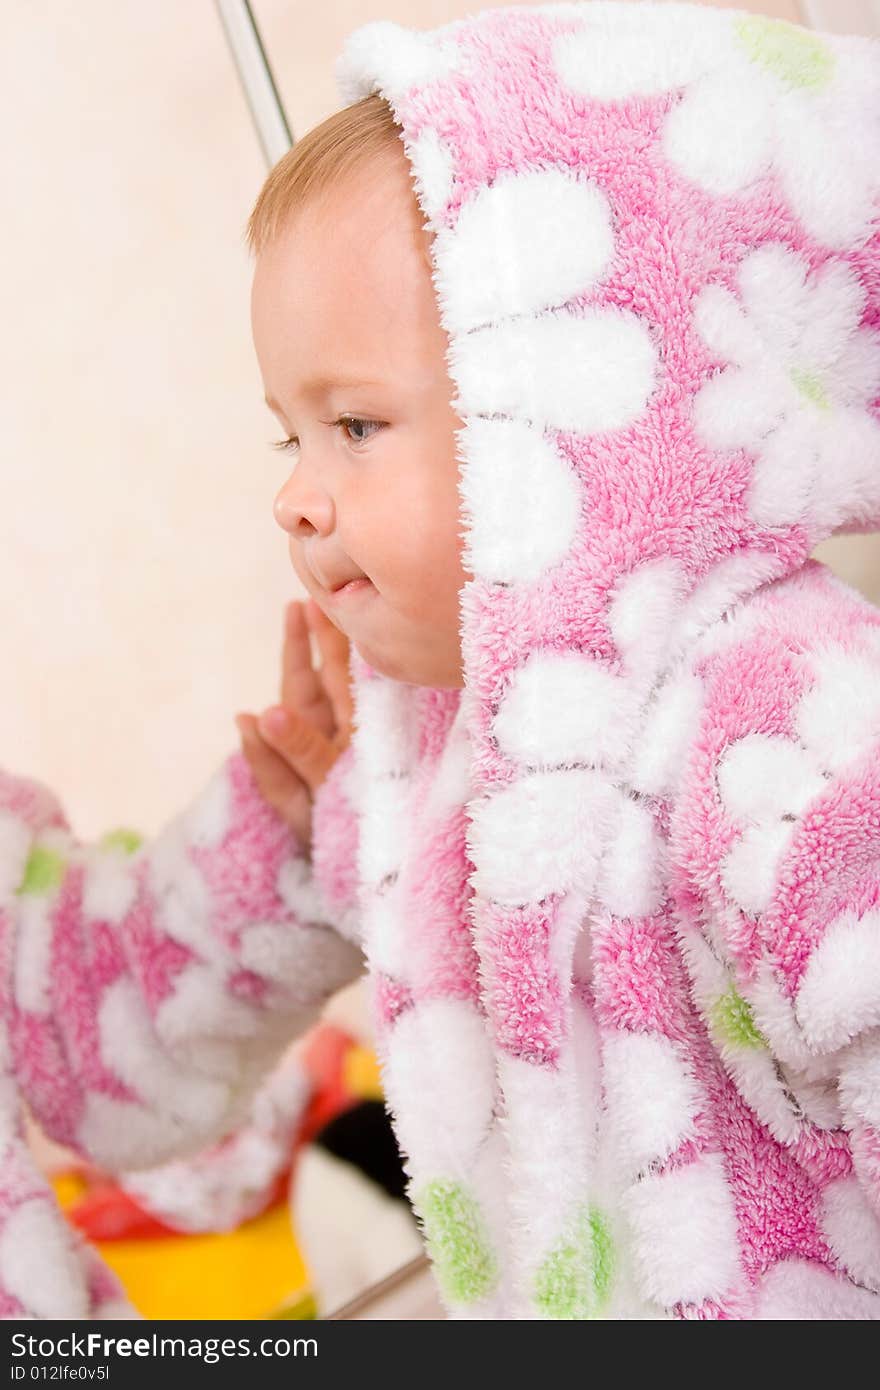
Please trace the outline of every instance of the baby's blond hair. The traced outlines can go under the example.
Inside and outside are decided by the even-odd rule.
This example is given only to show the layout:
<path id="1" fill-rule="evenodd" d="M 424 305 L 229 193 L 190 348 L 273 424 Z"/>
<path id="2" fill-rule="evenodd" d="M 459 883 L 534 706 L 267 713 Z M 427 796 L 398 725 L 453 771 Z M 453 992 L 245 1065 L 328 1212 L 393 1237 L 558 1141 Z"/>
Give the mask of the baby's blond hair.
<path id="1" fill-rule="evenodd" d="M 271 170 L 259 194 L 247 225 L 246 238 L 249 249 L 256 255 L 272 240 L 291 212 L 318 197 L 347 175 L 352 176 L 370 162 L 371 156 L 387 156 L 395 147 L 402 153 L 401 132 L 388 102 L 375 92 L 334 113 L 302 136 Z"/>

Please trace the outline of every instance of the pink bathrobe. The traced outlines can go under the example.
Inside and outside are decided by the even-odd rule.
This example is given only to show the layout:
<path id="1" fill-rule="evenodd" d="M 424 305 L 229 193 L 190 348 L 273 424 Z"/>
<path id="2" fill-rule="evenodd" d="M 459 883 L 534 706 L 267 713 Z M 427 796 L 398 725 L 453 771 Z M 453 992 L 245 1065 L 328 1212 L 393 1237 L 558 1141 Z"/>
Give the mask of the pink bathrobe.
<path id="1" fill-rule="evenodd" d="M 0 836 L 4 1049 L 0 1286 L 6 1315 L 87 1317 L 113 1307 L 109 1278 L 70 1244 L 23 1149 L 15 1115 L 23 1098 L 49 1132 L 112 1167 L 141 1167 L 207 1142 L 240 1119 L 255 1083 L 328 993 L 367 965 L 386 1091 L 442 1299 L 458 1318 L 880 1318 L 880 612 L 809 556 L 831 532 L 880 529 L 880 44 L 810 32 L 746 13 L 684 4 L 582 3 L 490 10 L 425 34 L 377 21 L 350 35 L 337 67 L 344 102 L 378 89 L 393 104 L 434 248 L 436 291 L 455 385 L 467 583 L 462 593 L 463 691 L 410 687 L 353 660 L 356 736 L 317 796 L 313 863 L 256 793 L 242 758 L 231 756 L 199 799 L 152 844 L 77 844 L 47 789 L 5 776 Z"/>

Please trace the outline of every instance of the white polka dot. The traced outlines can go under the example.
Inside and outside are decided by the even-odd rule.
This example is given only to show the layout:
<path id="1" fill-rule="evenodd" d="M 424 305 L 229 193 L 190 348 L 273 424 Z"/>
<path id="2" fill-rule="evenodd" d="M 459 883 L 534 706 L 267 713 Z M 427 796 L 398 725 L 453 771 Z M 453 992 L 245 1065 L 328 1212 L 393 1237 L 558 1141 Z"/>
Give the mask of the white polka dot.
<path id="1" fill-rule="evenodd" d="M 585 978 L 584 973 L 578 973 L 575 966 L 575 956 L 579 943 L 589 939 L 591 915 L 595 907 L 593 892 L 569 892 L 558 905 L 554 914 L 553 927 L 548 940 L 548 961 L 553 970 L 562 978 Z M 584 946 L 581 943 L 579 965 L 583 965 Z"/>
<path id="2" fill-rule="evenodd" d="M 318 923 L 304 927 L 285 922 L 256 924 L 245 928 L 240 937 L 240 957 L 242 965 L 268 981 L 271 987 L 266 1002 L 269 1007 L 277 1006 L 284 995 L 292 994 L 297 1001 L 307 1006 L 313 1001 L 317 1001 L 332 988 L 336 976 L 355 974 L 362 963 L 359 952 L 335 929 Z"/>
<path id="3" fill-rule="evenodd" d="M 870 1027 L 845 1048 L 838 1066 L 838 1074 L 835 1078 L 840 1101 L 848 1116 L 849 1125 L 862 1124 L 880 1133 L 880 1035 L 880 1030 Z"/>
<path id="4" fill-rule="evenodd" d="M 502 752 L 529 767 L 579 763 L 594 765 L 606 762 L 615 763 L 625 756 L 633 733 L 634 703 L 626 683 L 594 660 L 575 652 L 542 650 L 532 653 L 515 673 L 491 726 Z"/>
<path id="5" fill-rule="evenodd" d="M 622 1200 L 632 1228 L 635 1258 L 643 1291 L 668 1307 L 678 1301 L 697 1302 L 707 1298 L 721 1298 L 741 1283 L 736 1213 L 721 1154 L 712 1153 L 676 1170 L 646 1177 L 627 1191 Z"/>
<path id="6" fill-rule="evenodd" d="M 880 1292 L 880 1222 L 873 1211 L 857 1178 L 849 1176 L 829 1183 L 822 1192 L 820 1225 L 825 1238 L 834 1254 L 857 1281 L 876 1292 Z"/>
<path id="7" fill-rule="evenodd" d="M 795 722 L 799 735 L 815 756 L 821 768 L 835 772 L 868 751 L 880 737 L 880 667 L 877 660 L 835 644 L 813 652 L 810 657 L 816 681 L 800 700 L 795 713 Z"/>
<path id="8" fill-rule="evenodd" d="M 784 994 L 771 965 L 764 957 L 757 961 L 753 977 L 749 983 L 749 998 L 756 1024 L 769 1043 L 772 1053 L 784 1063 L 806 1070 L 812 1075 L 820 1075 L 819 1064 L 826 1061 L 808 1048 L 796 1020 L 791 1000 Z M 833 1069 L 833 1055 L 829 1060 Z"/>
<path id="9" fill-rule="evenodd" d="M 560 35 L 553 40 L 552 57 L 560 80 L 573 90 L 599 101 L 620 101 L 636 95 L 651 96 L 686 84 L 714 54 L 716 45 L 711 31 L 677 15 L 652 16 L 643 4 L 633 16 L 618 6 L 612 22 L 600 13 L 602 5 L 590 4 L 586 9 L 587 17 L 582 29 Z"/>
<path id="10" fill-rule="evenodd" d="M 718 787 L 727 813 L 735 820 L 778 819 L 787 814 L 800 816 L 813 799 L 825 790 L 826 783 L 807 752 L 793 741 L 782 737 L 753 733 L 735 741 L 724 750 L 715 767 Z"/>
<path id="11" fill-rule="evenodd" d="M 459 64 L 460 51 L 454 41 L 415 31 L 388 20 L 375 20 L 359 26 L 348 35 L 334 65 L 334 72 L 337 88 L 344 103 L 351 104 L 380 89 L 392 102 L 413 88 L 421 88 L 452 73 Z"/>
<path id="12" fill-rule="evenodd" d="M 805 1125 L 799 1108 L 794 1105 L 780 1077 L 780 1064 L 765 1048 L 756 1046 L 740 1046 L 723 1037 L 719 1037 L 715 1029 L 715 1042 L 722 1055 L 726 1069 L 735 1083 L 740 1094 L 778 1142 L 788 1145 L 794 1144 L 803 1131 Z"/>
<path id="13" fill-rule="evenodd" d="M 600 872 L 597 894 L 604 906 L 615 915 L 621 917 L 647 916 L 660 908 L 663 898 L 662 884 L 664 876 L 665 848 L 651 812 L 621 791 L 618 797 L 618 819 Z"/>
<path id="14" fill-rule="evenodd" d="M 33 1198 L 14 1208 L 7 1218 L 0 1234 L 0 1281 L 5 1289 L 40 1319 L 84 1320 L 89 1316 L 88 1297 L 82 1270 L 73 1245 L 73 1238 L 65 1229 L 60 1215 L 47 1198 Z"/>
<path id="15" fill-rule="evenodd" d="M 410 798 L 405 795 L 410 786 L 397 779 L 385 779 L 371 784 L 362 805 L 366 812 L 361 816 L 357 846 L 358 878 L 360 884 L 366 892 L 376 890 L 390 875 L 399 873 L 404 850 L 410 833 Z"/>
<path id="16" fill-rule="evenodd" d="M 426 818 L 435 824 L 464 805 L 470 797 L 472 786 L 472 749 L 467 727 L 467 710 L 463 691 L 462 699 L 447 736 L 441 756 L 427 793 L 424 808 Z"/>
<path id="17" fill-rule="evenodd" d="M 451 1170 L 471 1162 L 490 1125 L 494 1098 L 494 1066 L 492 1052 L 483 1021 L 471 1003 L 447 998 L 421 1001 L 400 1014 L 388 1036 L 383 1074 L 384 1091 L 396 1118 L 396 1131 L 406 1152 L 414 1156 L 430 1153 L 436 1171 Z"/>
<path id="18" fill-rule="evenodd" d="M 491 582 L 533 581 L 567 556 L 581 520 L 581 488 L 572 466 L 540 431 L 520 421 L 469 419 L 461 433 L 463 464 L 460 488 L 467 523 L 463 563 L 477 576 Z"/>
<path id="19" fill-rule="evenodd" d="M 628 1176 L 633 1177 L 652 1162 L 665 1159 L 686 1139 L 695 1137 L 694 1119 L 700 1108 L 700 1093 L 695 1079 L 679 1049 L 673 1041 L 658 1033 L 611 1032 L 607 1029 L 602 1040 L 603 1081 L 612 1139 L 618 1160 Z"/>
<path id="20" fill-rule="evenodd" d="M 699 439 L 712 450 L 723 451 L 745 448 L 759 460 L 766 451 L 767 443 L 784 418 L 786 405 L 791 405 L 794 388 L 775 363 L 767 364 L 767 351 L 762 343 L 755 355 L 761 360 L 750 362 L 747 368 L 727 367 L 705 379 L 694 395 L 692 412 L 695 431 Z M 740 310 L 730 296 L 731 316 L 740 314 Z M 728 336 L 733 337 L 734 329 L 727 329 Z M 766 563 L 768 557 L 755 557 Z M 721 330 L 716 328 L 716 335 L 721 338 Z M 756 485 L 753 479 L 752 492 Z"/>
<path id="21" fill-rule="evenodd" d="M 171 1111 L 159 1111 L 128 1101 L 120 1101 L 100 1093 L 88 1092 L 77 1134 L 80 1147 L 90 1154 L 103 1168 L 113 1171 L 132 1169 L 165 1161 L 170 1154 L 182 1148 L 191 1134 L 179 1115 Z"/>
<path id="22" fill-rule="evenodd" d="M 222 1112 L 228 1100 L 228 1087 L 215 1079 L 200 1076 L 196 1071 L 177 1061 L 157 1036 L 143 1000 L 130 980 L 124 976 L 106 989 L 98 1011 L 101 1052 L 105 1065 L 141 1098 L 159 1110 L 175 1112 L 200 1127 Z"/>
<path id="23" fill-rule="evenodd" d="M 570 1230 L 584 1199 L 584 1161 L 589 1112 L 582 1110 L 588 1097 L 578 1091 L 580 1077 L 571 1048 L 565 1047 L 555 1067 L 539 1066 L 528 1060 L 505 1053 L 499 1055 L 498 1071 L 507 1109 L 504 1126 L 514 1171 L 522 1184 L 513 1197 L 516 1211 L 528 1212 L 528 1220 L 516 1221 L 513 1235 L 519 1247 L 517 1254 L 533 1270 L 560 1238 L 561 1233 Z"/>
<path id="24" fill-rule="evenodd" d="M 400 898 L 400 885 L 399 880 L 381 895 L 365 893 L 361 909 L 364 949 L 373 973 L 381 971 L 401 983 L 408 984 L 413 964 L 413 951 L 405 927 L 405 917 Z"/>
<path id="25" fill-rule="evenodd" d="M 732 901 L 747 913 L 758 914 L 767 909 L 777 885 L 781 860 L 793 837 L 797 823 L 781 821 L 748 826 L 722 861 L 721 876 L 722 885 Z"/>
<path id="26" fill-rule="evenodd" d="M 190 1042 L 252 1038 L 260 1033 L 261 1017 L 258 1010 L 228 993 L 225 971 L 216 967 L 194 963 L 183 970 L 176 978 L 173 993 L 166 997 L 156 1011 L 155 1028 L 160 1037 L 171 1045 L 189 1048 Z M 106 1060 L 112 1066 L 112 1056 Z"/>
<path id="27" fill-rule="evenodd" d="M 179 821 L 175 820 L 153 839 L 146 851 L 149 867 L 149 887 L 155 898 L 157 924 L 175 940 L 198 951 L 214 956 L 224 949 L 210 920 L 210 897 L 204 877 L 188 854 Z"/>
<path id="28" fill-rule="evenodd" d="M 415 175 L 419 202 L 430 224 L 436 227 L 452 194 L 454 174 L 454 159 L 452 150 L 440 138 L 436 130 L 427 126 L 409 147 L 408 153 Z"/>
<path id="29" fill-rule="evenodd" d="M 86 860 L 83 888 L 83 913 L 88 919 L 116 924 L 121 922 L 135 903 L 139 888 L 139 878 L 130 857 L 117 850 L 98 849 L 90 848 Z"/>
<path id="30" fill-rule="evenodd" d="M 694 661 L 693 643 L 700 642 L 700 655 L 714 653 L 744 640 L 760 622 L 760 610 L 747 605 L 738 608 L 732 621 L 726 620 L 725 614 L 736 606 L 741 598 L 751 594 L 758 586 L 779 577 L 780 563 L 777 556 L 747 552 L 719 561 L 693 591 L 684 604 L 670 655 Z"/>
<path id="31" fill-rule="evenodd" d="M 57 894 L 47 895 L 24 894 L 17 900 L 16 925 L 16 948 L 14 964 L 14 986 L 16 1003 L 20 1009 L 44 1015 L 50 1007 L 50 964 L 53 929 L 52 910 L 57 904 Z"/>
<path id="32" fill-rule="evenodd" d="M 703 287 L 695 296 L 692 303 L 692 323 L 713 356 L 738 365 L 759 362 L 764 352 L 764 345 L 756 326 L 734 295 L 725 287 L 714 281 Z"/>
<path id="33" fill-rule="evenodd" d="M 791 1258 L 779 1262 L 770 1269 L 758 1287 L 755 1320 L 880 1320 L 880 1297 L 854 1285 L 846 1278 L 834 1274 L 824 1266 L 812 1261 Z"/>
<path id="34" fill-rule="evenodd" d="M 437 233 L 438 284 L 446 329 L 459 334 L 508 316 L 530 314 L 565 304 L 572 297 L 590 291 L 607 268 L 614 251 L 610 209 L 607 197 L 593 185 L 557 168 L 499 174 L 492 185 L 483 187 L 462 207 L 454 228 Z"/>
<path id="35" fill-rule="evenodd" d="M 809 519 L 814 509 L 817 490 L 823 467 L 819 445 L 822 427 L 812 412 L 791 410 L 782 423 L 760 444 L 747 499 L 749 514 L 761 526 L 793 525 Z M 757 372 L 753 379 L 759 381 Z"/>
<path id="36" fill-rule="evenodd" d="M 749 322 L 762 344 L 772 344 L 786 354 L 802 349 L 804 330 L 812 318 L 811 303 L 816 290 L 808 287 L 809 261 L 782 242 L 767 242 L 745 256 L 737 266 L 737 278 L 742 304 L 747 309 Z M 831 303 L 824 305 L 829 329 L 839 316 L 832 311 L 833 303 L 842 297 L 846 305 L 843 322 L 822 342 L 823 356 L 827 356 L 830 347 L 832 358 L 837 355 L 831 346 L 841 331 L 855 325 L 860 320 L 864 293 L 859 294 L 858 279 L 844 267 L 844 283 L 831 297 Z M 801 356 L 816 369 L 820 363 Z M 853 303 L 853 294 L 861 299 L 862 303 Z M 817 281 L 817 287 L 824 283 L 821 275 Z"/>
<path id="37" fill-rule="evenodd" d="M 472 803 L 468 841 L 472 862 L 478 866 L 471 879 L 477 892 L 506 905 L 535 902 L 549 894 L 573 888 L 593 890 L 602 843 L 615 823 L 615 792 L 603 774 L 580 770 L 541 772 L 524 777 L 485 799 Z"/>
<path id="38" fill-rule="evenodd" d="M 644 321 L 630 312 L 614 309 L 592 309 L 580 316 L 563 311 L 479 329 L 450 342 L 450 365 L 459 389 L 458 414 L 499 414 L 545 426 L 588 434 L 622 428 L 639 418 L 654 388 L 658 354 Z"/>
<path id="39" fill-rule="evenodd" d="M 830 923 L 821 939 L 813 950 L 799 986 L 795 1003 L 796 1016 L 809 1046 L 825 1051 L 843 1046 L 859 1031 L 880 1024 L 880 912 L 872 911 L 860 916 L 847 911 Z"/>
<path id="40" fill-rule="evenodd" d="M 609 600 L 608 619 L 610 630 L 621 653 L 625 655 L 627 670 L 635 674 L 652 674 L 659 662 L 667 654 L 669 632 L 680 607 L 686 583 L 681 565 L 673 559 L 664 558 L 641 565 L 624 576 L 617 584 Z"/>
<path id="41" fill-rule="evenodd" d="M 766 97 L 760 79 L 752 76 L 748 65 L 736 64 L 699 76 L 689 87 L 683 99 L 669 111 L 662 132 L 662 150 L 668 160 L 689 180 L 717 195 L 724 196 L 742 188 L 761 172 L 771 156 L 771 128 Z M 736 111 L 735 138 L 725 137 L 731 126 L 731 114 Z"/>
<path id="42" fill-rule="evenodd" d="M 289 912 L 301 921 L 323 921 L 327 910 L 320 896 L 315 876 L 310 862 L 300 855 L 293 855 L 283 860 L 279 868 L 276 883 L 276 890 Z"/>
<path id="43" fill-rule="evenodd" d="M 705 695 L 703 682 L 691 672 L 685 671 L 669 681 L 659 693 L 654 704 L 647 709 L 643 735 L 636 741 L 630 773 L 630 780 L 636 789 L 650 795 L 664 796 L 671 793 L 682 772 L 698 726 Z"/>
<path id="44" fill-rule="evenodd" d="M 380 675 L 375 679 L 359 679 L 354 683 L 355 709 L 355 731 L 352 739 L 359 776 L 363 779 L 363 788 L 368 789 L 374 780 L 392 776 L 398 779 L 402 772 L 410 771 L 418 763 L 419 731 L 415 700 L 418 694 L 416 687 Z M 357 737 L 361 726 L 370 730 L 370 736 Z"/>
<path id="45" fill-rule="evenodd" d="M 821 466 L 815 489 L 816 516 L 828 534 L 844 522 L 863 524 L 872 531 L 876 529 L 876 519 L 880 510 L 880 424 L 862 409 L 839 405 L 833 415 L 821 420 L 817 430 Z M 837 372 L 846 371 L 850 383 L 858 370 L 851 361 L 837 366 Z"/>
<path id="46" fill-rule="evenodd" d="M 821 1129 L 839 1129 L 844 1124 L 837 1078 L 820 1079 L 811 1077 L 806 1071 L 800 1072 L 792 1068 L 786 1070 L 786 1078 L 797 1101 L 809 1121 Z"/>

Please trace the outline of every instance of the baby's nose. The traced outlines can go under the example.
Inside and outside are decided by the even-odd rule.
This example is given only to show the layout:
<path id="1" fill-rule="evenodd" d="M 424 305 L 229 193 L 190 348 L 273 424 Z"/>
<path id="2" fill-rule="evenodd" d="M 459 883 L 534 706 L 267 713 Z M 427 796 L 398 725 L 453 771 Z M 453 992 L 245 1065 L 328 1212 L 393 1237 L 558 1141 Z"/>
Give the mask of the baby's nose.
<path id="1" fill-rule="evenodd" d="M 273 506 L 273 515 L 278 525 L 291 537 L 302 539 L 314 533 L 327 534 L 334 528 L 334 510 L 332 500 L 324 490 L 314 487 L 305 489 L 291 479 L 282 488 L 276 497 Z"/>

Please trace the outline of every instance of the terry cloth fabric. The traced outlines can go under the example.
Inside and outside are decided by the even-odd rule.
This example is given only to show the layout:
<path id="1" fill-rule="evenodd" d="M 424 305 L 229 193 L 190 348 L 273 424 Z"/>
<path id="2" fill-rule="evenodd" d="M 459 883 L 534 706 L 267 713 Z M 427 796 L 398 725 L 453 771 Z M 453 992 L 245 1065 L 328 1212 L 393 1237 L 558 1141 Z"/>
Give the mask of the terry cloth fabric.
<path id="1" fill-rule="evenodd" d="M 678 4 L 586 3 L 491 10 L 427 33 L 375 22 L 349 36 L 337 69 L 344 102 L 378 89 L 393 104 L 433 245 L 436 290 L 455 388 L 467 581 L 461 607 L 465 689 L 433 690 L 391 681 L 354 654 L 355 736 L 316 796 L 312 861 L 258 795 L 241 756 L 228 758 L 198 801 L 151 844 L 78 845 L 49 789 L 5 774 L 0 780 L 0 980 L 3 1032 L 0 1313 L 79 1318 L 126 1310 L 88 1251 L 73 1248 L 22 1142 L 16 1114 L 24 1101 L 50 1134 L 111 1168 L 145 1167 L 206 1144 L 243 1118 L 249 1093 L 329 992 L 368 965 L 384 1086 L 444 1305 L 457 1318 L 880 1318 L 880 613 L 809 556 L 824 536 L 880 528 L 880 56 L 876 42 L 813 33 L 742 12 Z"/>
<path id="2" fill-rule="evenodd" d="M 434 281 L 455 389 L 468 582 L 461 595 L 464 694 L 397 684 L 355 658 L 362 918 L 389 1101 L 442 1293 L 453 1316 L 484 1318 L 880 1318 L 880 613 L 809 556 L 823 537 L 880 525 L 880 43 L 689 4 L 579 3 L 491 10 L 425 33 L 373 22 L 350 35 L 336 69 L 345 102 L 379 91 L 393 106 L 434 250 Z"/>
<path id="3" fill-rule="evenodd" d="M 23 1110 L 29 1110 L 48 1136 L 110 1173 L 138 1171 L 131 1184 L 151 1186 L 142 1170 L 192 1155 L 254 1119 L 286 1081 L 277 1066 L 292 1037 L 312 1026 L 326 997 L 362 973 L 363 956 L 344 912 L 335 911 L 333 930 L 313 870 L 291 831 L 260 795 L 244 757 L 238 752 L 227 758 L 198 797 L 151 842 L 127 830 L 112 831 L 95 845 L 77 841 L 56 796 L 42 783 L 0 771 L 0 1318 L 97 1319 L 138 1317 L 111 1271 L 61 1217 L 51 1189 L 36 1167 L 24 1133 Z M 257 1090 L 274 1066 L 276 1077 Z"/>

